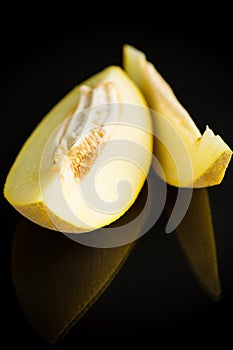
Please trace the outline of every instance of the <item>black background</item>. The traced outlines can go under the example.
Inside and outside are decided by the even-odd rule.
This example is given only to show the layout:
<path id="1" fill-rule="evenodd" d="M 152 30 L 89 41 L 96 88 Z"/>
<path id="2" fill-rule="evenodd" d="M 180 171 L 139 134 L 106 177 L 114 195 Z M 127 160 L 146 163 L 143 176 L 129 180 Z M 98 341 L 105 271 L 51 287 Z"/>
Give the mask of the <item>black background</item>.
<path id="1" fill-rule="evenodd" d="M 58 17 L 55 12 L 45 18 L 43 12 L 36 17 L 37 8 L 23 18 L 15 12 L 13 17 L 7 13 L 7 25 L 2 29 L 1 46 L 1 98 L 1 121 L 2 125 L 1 146 L 1 188 L 13 161 L 23 143 L 40 120 L 68 91 L 83 80 L 111 64 L 121 65 L 123 43 L 129 43 L 142 50 L 172 86 L 177 96 L 193 117 L 202 132 L 207 124 L 215 131 L 232 147 L 232 60 L 230 23 L 227 18 L 227 9 L 214 17 L 211 12 L 204 13 L 201 9 L 192 17 L 192 9 L 179 17 L 171 12 L 169 19 L 166 11 L 158 12 L 150 18 L 143 14 L 137 18 L 131 14 L 132 25 L 124 12 L 114 17 L 109 8 L 109 16 L 95 16 L 95 21 L 72 7 Z M 103 295 L 60 344 L 58 348 L 78 348 L 81 344 L 111 347 L 115 345 L 143 345 L 150 341 L 155 346 L 175 345 L 182 346 L 223 343 L 231 340 L 233 287 L 232 282 L 233 266 L 232 203 L 233 187 L 231 179 L 233 169 L 231 164 L 221 186 L 209 189 L 223 292 L 223 298 L 215 304 L 201 288 L 190 270 L 174 237 L 163 234 L 161 228 L 156 228 L 141 238 L 120 272 Z M 1 201 L 1 321 L 1 340 L 6 339 L 9 345 L 16 343 L 30 349 L 42 349 L 48 346 L 31 327 L 19 306 L 11 279 L 11 251 L 14 228 L 20 216 L 2 196 Z"/>

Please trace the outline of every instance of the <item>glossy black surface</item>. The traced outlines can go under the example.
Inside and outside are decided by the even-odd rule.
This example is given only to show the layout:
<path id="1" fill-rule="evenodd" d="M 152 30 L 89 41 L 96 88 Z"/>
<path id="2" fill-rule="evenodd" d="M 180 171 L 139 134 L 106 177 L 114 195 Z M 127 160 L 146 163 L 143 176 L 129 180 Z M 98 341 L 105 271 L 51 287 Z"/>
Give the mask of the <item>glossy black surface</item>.
<path id="1" fill-rule="evenodd" d="M 111 29 L 109 23 L 107 28 L 58 25 L 51 28 L 40 23 L 40 29 L 30 21 L 30 25 L 23 28 L 19 26 L 10 34 L 3 38 L 2 68 L 1 117 L 2 126 L 1 149 L 1 188 L 13 161 L 23 143 L 40 120 L 72 87 L 110 64 L 121 65 L 121 51 L 123 43 L 129 43 L 144 51 L 171 85 L 177 96 L 193 117 L 202 132 L 207 124 L 215 131 L 232 147 L 232 102 L 233 98 L 232 79 L 232 56 L 229 30 L 227 22 L 221 28 L 215 21 L 198 25 L 198 21 L 168 28 L 158 25 L 145 26 L 139 25 Z M 216 303 L 209 298 L 199 285 L 191 271 L 174 236 L 163 233 L 164 225 L 163 219 L 146 235 L 141 238 L 121 270 L 104 294 L 71 331 L 57 348 L 79 347 L 80 343 L 87 345 L 101 344 L 109 348 L 114 345 L 143 345 L 151 340 L 154 347 L 161 341 L 165 344 L 189 347 L 192 343 L 199 346 L 203 343 L 211 345 L 217 341 L 223 343 L 231 338 L 232 326 L 233 277 L 232 182 L 232 165 L 231 163 L 221 186 L 209 189 L 223 295 L 221 300 Z M 20 216 L 1 196 L 1 300 L 2 340 L 6 339 L 9 345 L 16 341 L 18 345 L 33 349 L 47 348 L 47 344 L 37 334 L 26 319 L 18 303 L 11 276 L 11 250 L 14 231 Z"/>

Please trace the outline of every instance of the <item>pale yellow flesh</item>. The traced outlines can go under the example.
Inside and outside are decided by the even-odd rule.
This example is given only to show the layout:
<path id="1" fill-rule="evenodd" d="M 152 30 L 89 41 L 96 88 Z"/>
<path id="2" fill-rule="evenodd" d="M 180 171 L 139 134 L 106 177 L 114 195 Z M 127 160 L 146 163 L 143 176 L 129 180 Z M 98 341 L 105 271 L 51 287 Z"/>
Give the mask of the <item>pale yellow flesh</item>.
<path id="1" fill-rule="evenodd" d="M 54 192 L 54 199 L 53 204 L 44 200 L 44 196 L 41 196 L 40 177 L 40 165 L 45 146 L 51 135 L 59 124 L 60 124 L 71 114 L 78 104 L 80 95 L 80 86 L 84 85 L 92 87 L 101 82 L 110 81 L 116 88 L 121 104 L 126 104 L 134 106 L 138 106 L 142 108 L 142 130 L 138 132 L 137 128 L 132 132 L 127 133 L 126 127 L 122 133 L 122 137 L 138 143 L 138 142 L 150 152 L 152 151 L 152 125 L 150 116 L 145 99 L 135 84 L 130 80 L 125 72 L 119 67 L 112 66 L 95 75 L 76 87 L 55 106 L 43 119 L 23 146 L 12 167 L 7 178 L 4 189 L 4 194 L 8 201 L 20 212 L 26 217 L 42 226 L 57 230 L 72 232 L 82 232 L 100 227 L 110 223 L 120 217 L 132 205 L 141 189 L 145 180 L 151 161 L 151 157 L 149 155 L 143 170 L 135 177 L 135 169 L 128 169 L 129 176 L 126 180 L 130 179 L 132 184 L 135 183 L 132 187 L 134 192 L 130 201 L 124 209 L 116 215 L 101 217 L 97 215 L 96 220 L 93 219 L 93 213 L 84 210 L 83 205 L 81 215 L 86 216 L 81 218 L 84 224 L 78 225 L 81 220 L 71 219 L 66 216 L 56 203 L 57 192 Z M 88 217 L 92 220 L 89 224 Z M 104 186 L 106 186 L 106 180 Z"/>
<path id="2" fill-rule="evenodd" d="M 154 124 L 154 133 L 156 137 L 154 144 L 154 154 L 161 164 L 164 174 L 159 173 L 159 169 L 155 169 L 161 177 L 165 177 L 166 182 L 174 186 L 181 187 L 194 187 L 198 188 L 211 186 L 219 184 L 222 180 L 231 158 L 232 152 L 220 136 L 216 136 L 208 127 L 202 136 L 191 117 L 178 101 L 169 85 L 165 81 L 152 64 L 147 61 L 145 54 L 129 45 L 125 45 L 123 49 L 123 64 L 126 71 L 134 82 L 138 85 L 145 97 L 152 112 Z"/>

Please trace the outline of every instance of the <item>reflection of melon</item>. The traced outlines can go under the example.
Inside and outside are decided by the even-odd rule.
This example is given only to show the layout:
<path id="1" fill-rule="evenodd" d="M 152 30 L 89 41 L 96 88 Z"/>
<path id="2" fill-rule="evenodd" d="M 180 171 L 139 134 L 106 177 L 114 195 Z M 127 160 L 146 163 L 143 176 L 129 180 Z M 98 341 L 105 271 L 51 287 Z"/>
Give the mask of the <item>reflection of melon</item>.
<path id="1" fill-rule="evenodd" d="M 167 182 L 172 185 L 182 187 L 205 187 L 219 184 L 223 178 L 231 157 L 232 152 L 220 136 L 216 136 L 208 127 L 202 136 L 200 132 L 186 110 L 179 103 L 170 87 L 164 80 L 152 64 L 147 61 L 144 54 L 131 46 L 125 45 L 123 50 L 124 62 L 124 67 L 132 80 L 138 85 L 145 97 L 151 109 L 155 111 L 154 118 L 155 135 L 160 139 L 155 138 L 154 149 L 154 153 L 162 166 L 165 176 Z"/>
<path id="2" fill-rule="evenodd" d="M 91 307 L 107 288 L 122 266 L 133 248 L 134 243 L 128 244 L 120 247 L 103 249 L 93 248 L 82 245 L 67 238 L 63 235 L 55 235 L 41 227 L 25 220 L 20 220 L 14 238 L 12 253 L 12 273 L 13 281 L 17 296 L 22 310 L 28 320 L 37 333 L 40 335 L 49 343 L 58 343 L 74 325 Z"/>
<path id="3" fill-rule="evenodd" d="M 218 300 L 221 296 L 221 285 L 219 273 L 218 260 L 214 230 L 211 213 L 211 207 L 207 189 L 204 188 L 200 189 L 194 189 L 192 192 L 192 198 L 185 216 L 175 230 L 175 235 L 193 272 L 201 286 L 210 297 L 214 300 Z M 166 203 L 166 215 L 169 217 L 177 197 L 177 188 L 169 186 L 168 189 L 168 199 Z"/>
<path id="4" fill-rule="evenodd" d="M 25 144 L 19 154 L 8 175 L 4 190 L 5 197 L 18 211 L 31 220 L 43 226 L 57 230 L 75 232 L 91 230 L 104 226 L 114 221 L 126 212 L 136 199 L 144 183 L 150 166 L 152 154 L 152 128 L 151 117 L 144 98 L 139 90 L 120 67 L 109 67 L 75 88 L 53 108 L 37 127 Z M 112 145 L 111 141 L 116 141 L 114 150 L 118 149 L 121 157 L 123 152 L 122 148 L 126 146 L 127 159 L 117 159 L 117 154 L 111 155 Z M 98 197 L 102 208 L 98 208 Z M 122 190 L 126 188 L 130 190 L 126 193 Z M 117 186 L 123 184 L 123 187 Z"/>

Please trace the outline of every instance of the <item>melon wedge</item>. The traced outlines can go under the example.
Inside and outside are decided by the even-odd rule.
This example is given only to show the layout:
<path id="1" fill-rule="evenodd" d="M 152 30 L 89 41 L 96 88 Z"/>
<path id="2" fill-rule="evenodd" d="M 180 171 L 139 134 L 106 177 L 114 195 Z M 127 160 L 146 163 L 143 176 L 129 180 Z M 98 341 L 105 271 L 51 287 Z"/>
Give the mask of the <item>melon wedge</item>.
<path id="1" fill-rule="evenodd" d="M 152 136 L 152 123 L 150 113 L 145 100 L 140 91 L 121 68 L 116 66 L 110 66 L 95 75 L 76 87 L 55 106 L 43 119 L 23 146 L 12 167 L 7 177 L 4 189 L 4 194 L 7 200 L 23 215 L 34 222 L 42 226 L 59 231 L 79 233 L 96 229 L 107 225 L 116 220 L 126 212 L 135 201 L 144 183 L 151 164 L 153 143 Z"/>
<path id="2" fill-rule="evenodd" d="M 171 185 L 179 187 L 191 187 L 198 188 L 212 186 L 221 183 L 232 155 L 232 151 L 219 135 L 215 135 L 211 129 L 207 126 L 203 136 L 188 113 L 179 102 L 171 88 L 155 68 L 152 63 L 148 62 L 144 53 L 129 45 L 124 45 L 123 50 L 123 65 L 130 78 L 138 85 L 145 97 L 152 112 L 154 127 L 154 154 L 158 160 L 163 170 L 163 175 L 157 167 L 156 170 L 158 175 L 166 180 Z"/>

